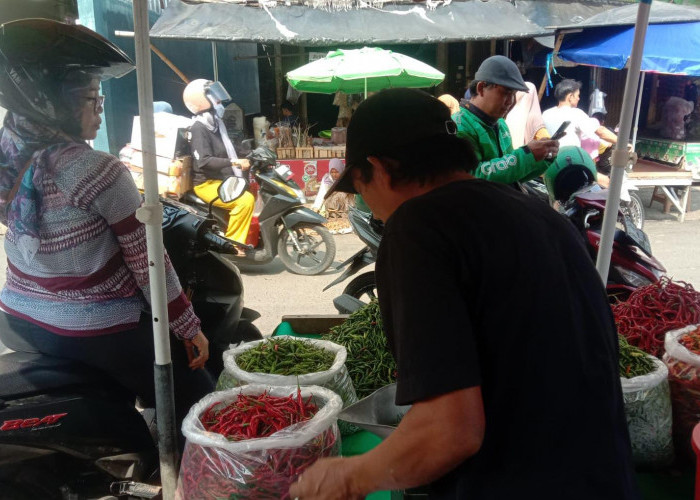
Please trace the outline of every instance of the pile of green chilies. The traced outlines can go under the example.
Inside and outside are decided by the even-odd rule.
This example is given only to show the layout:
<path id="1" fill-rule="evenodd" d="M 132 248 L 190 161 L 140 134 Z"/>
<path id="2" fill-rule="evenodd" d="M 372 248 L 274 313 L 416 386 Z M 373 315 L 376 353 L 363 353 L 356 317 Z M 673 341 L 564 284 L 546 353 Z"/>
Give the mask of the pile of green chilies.
<path id="1" fill-rule="evenodd" d="M 351 314 L 345 322 L 331 329 L 324 339 L 337 343 L 346 347 L 348 355 L 346 365 L 358 398 L 362 399 L 378 389 L 396 381 L 396 366 L 395 361 L 387 346 L 387 341 L 382 329 L 382 322 L 378 302 L 373 302 Z"/>
<path id="2" fill-rule="evenodd" d="M 631 378 L 648 374 L 655 370 L 655 365 L 651 357 L 646 353 L 640 349 L 630 344 L 624 336 L 618 334 L 619 344 L 619 368 L 621 377 Z"/>
<path id="3" fill-rule="evenodd" d="M 313 345 L 307 342 L 289 337 L 279 337 L 271 339 L 245 351 L 236 357 L 236 362 L 240 368 L 247 372 L 283 375 L 300 375 L 325 371 L 330 369 L 335 359 L 335 353 Z"/>

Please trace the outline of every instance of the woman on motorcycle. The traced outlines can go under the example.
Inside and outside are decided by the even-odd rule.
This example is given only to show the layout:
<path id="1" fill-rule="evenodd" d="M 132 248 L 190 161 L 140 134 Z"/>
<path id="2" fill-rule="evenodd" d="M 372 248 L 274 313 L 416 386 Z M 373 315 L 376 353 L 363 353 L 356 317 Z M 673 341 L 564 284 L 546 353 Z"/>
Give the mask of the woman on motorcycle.
<path id="1" fill-rule="evenodd" d="M 183 100 L 186 106 L 194 115 L 194 122 L 190 129 L 192 150 L 194 158 L 193 181 L 195 194 L 203 200 L 229 211 L 229 219 L 225 237 L 245 244 L 252 219 L 255 198 L 250 192 L 246 192 L 234 201 L 226 203 L 218 199 L 218 188 L 223 180 L 234 175 L 242 178 L 251 165 L 247 159 L 239 159 L 222 120 L 224 112 L 223 102 L 230 100 L 230 96 L 220 83 L 202 79 L 198 79 L 189 83 L 183 93 Z"/>
<path id="2" fill-rule="evenodd" d="M 0 32 L 0 104 L 8 110 L 0 136 L 0 215 L 7 228 L 5 249 L 8 261 L 7 280 L 0 294 L 0 340 L 12 350 L 37 352 L 85 363 L 105 372 L 149 406 L 155 402 L 153 367 L 154 353 L 151 317 L 145 311 L 150 295 L 145 230 L 134 214 L 143 202 L 128 170 L 115 156 L 92 149 L 86 141 L 96 138 L 105 97 L 100 95 L 100 80 L 122 76 L 133 69 L 133 64 L 119 48 L 87 28 L 46 20 L 31 19 L 7 23 Z M 199 354 L 188 364 L 184 342 L 173 342 L 173 368 L 177 393 L 176 412 L 182 419 L 191 405 L 213 388 L 211 379 L 202 368 L 208 357 L 208 341 L 166 255 L 167 298 L 170 328 L 176 338 L 194 343 Z"/>

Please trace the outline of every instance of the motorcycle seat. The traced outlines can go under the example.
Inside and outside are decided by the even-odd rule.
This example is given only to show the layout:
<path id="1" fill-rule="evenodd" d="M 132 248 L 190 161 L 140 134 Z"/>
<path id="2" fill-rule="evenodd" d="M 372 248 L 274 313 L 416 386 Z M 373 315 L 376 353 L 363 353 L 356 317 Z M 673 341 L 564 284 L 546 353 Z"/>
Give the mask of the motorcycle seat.
<path id="1" fill-rule="evenodd" d="M 185 203 L 189 203 L 194 205 L 198 205 L 204 208 L 208 208 L 209 204 L 200 198 L 195 194 L 193 190 L 191 190 L 186 192 L 183 198 Z"/>
<path id="2" fill-rule="evenodd" d="M 0 356 L 0 400 L 5 400 L 72 386 L 87 385 L 115 385 L 104 373 L 73 361 L 59 358 L 51 357 L 36 353 L 11 352 Z"/>

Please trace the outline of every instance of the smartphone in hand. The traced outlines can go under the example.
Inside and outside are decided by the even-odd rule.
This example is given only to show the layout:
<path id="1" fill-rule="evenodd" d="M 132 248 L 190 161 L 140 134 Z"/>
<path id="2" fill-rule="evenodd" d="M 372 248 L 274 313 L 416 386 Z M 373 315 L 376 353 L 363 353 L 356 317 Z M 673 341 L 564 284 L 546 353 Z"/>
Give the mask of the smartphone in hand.
<path id="1" fill-rule="evenodd" d="M 566 134 L 566 130 L 570 124 L 572 122 L 568 121 L 564 121 L 555 133 L 555 134 L 552 135 L 551 139 L 554 140 L 559 140 Z"/>

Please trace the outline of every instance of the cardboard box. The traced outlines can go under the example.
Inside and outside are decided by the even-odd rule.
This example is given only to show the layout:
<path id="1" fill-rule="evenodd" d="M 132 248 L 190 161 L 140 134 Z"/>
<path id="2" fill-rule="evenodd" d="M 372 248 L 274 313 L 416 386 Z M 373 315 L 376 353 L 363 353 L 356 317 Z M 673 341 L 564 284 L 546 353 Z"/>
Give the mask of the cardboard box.
<path id="1" fill-rule="evenodd" d="M 168 159 L 172 159 L 189 153 L 189 145 L 187 137 L 187 130 L 192 123 L 191 119 L 186 117 L 164 112 L 154 113 L 155 143 L 156 155 Z M 136 116 L 133 121 L 131 141 L 131 147 L 137 150 L 142 150 L 141 140 L 140 117 Z"/>
<path id="2" fill-rule="evenodd" d="M 191 157 L 187 156 L 172 160 L 164 159 L 161 157 L 157 157 L 158 171 L 157 179 L 159 194 L 163 196 L 174 196 L 178 198 L 182 197 L 186 192 L 192 189 L 191 168 L 192 161 Z M 139 189 L 143 190 L 144 186 L 143 167 L 133 162 L 127 164 L 136 185 Z"/>

